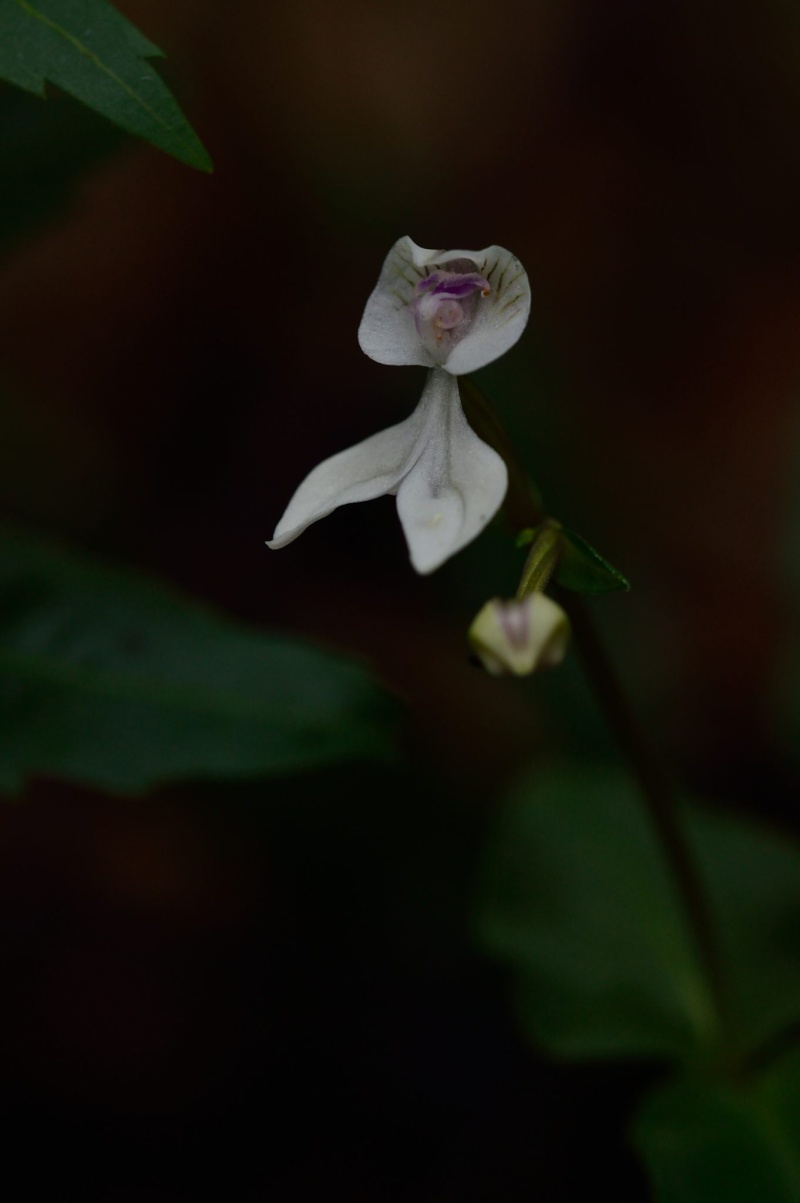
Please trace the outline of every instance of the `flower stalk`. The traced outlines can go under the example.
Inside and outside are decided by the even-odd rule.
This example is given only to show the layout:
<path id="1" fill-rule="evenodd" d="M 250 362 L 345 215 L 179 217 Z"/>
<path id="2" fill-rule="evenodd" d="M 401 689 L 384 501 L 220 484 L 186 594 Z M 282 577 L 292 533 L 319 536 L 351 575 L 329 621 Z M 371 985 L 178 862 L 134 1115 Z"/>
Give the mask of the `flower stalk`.
<path id="1" fill-rule="evenodd" d="M 711 909 L 702 875 L 680 819 L 679 806 L 672 780 L 647 738 L 602 641 L 583 598 L 579 594 L 559 590 L 559 601 L 569 616 L 576 645 L 587 679 L 619 748 L 629 766 L 677 888 L 705 977 L 720 1031 L 725 1029 L 729 1013 L 726 979 Z"/>
<path id="2" fill-rule="evenodd" d="M 543 591 L 549 582 L 557 566 L 562 547 L 562 538 L 560 532 L 560 524 L 548 519 L 542 526 L 540 530 L 535 536 L 523 569 L 516 596 L 519 600 L 536 591 Z"/>
<path id="3" fill-rule="evenodd" d="M 587 679 L 620 751 L 628 764 L 677 889 L 709 991 L 719 1029 L 724 1031 L 729 1014 L 727 984 L 714 921 L 702 876 L 682 824 L 673 783 L 642 728 L 585 603 L 580 594 L 555 586 L 555 593 L 568 618 Z M 557 566 L 560 543 L 560 524 L 543 516 L 541 501 L 516 453 L 514 447 L 487 400 L 473 382 L 460 381 L 464 407 L 471 423 L 505 460 L 510 481 L 504 512 L 513 530 L 518 533 L 534 528 L 534 540 L 523 570 L 517 596 L 522 597 L 545 588 Z"/>

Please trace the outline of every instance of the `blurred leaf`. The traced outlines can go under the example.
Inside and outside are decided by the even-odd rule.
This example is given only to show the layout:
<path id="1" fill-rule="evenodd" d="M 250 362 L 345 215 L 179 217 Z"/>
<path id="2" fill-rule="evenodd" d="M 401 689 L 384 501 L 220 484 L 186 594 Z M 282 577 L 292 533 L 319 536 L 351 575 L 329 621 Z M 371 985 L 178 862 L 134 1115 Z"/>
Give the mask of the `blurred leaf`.
<path id="1" fill-rule="evenodd" d="M 634 1139 L 648 1167 L 660 1203 L 796 1203 L 800 1196 L 800 1056 L 794 1053 L 753 1084 L 735 1086 L 681 1079 L 671 1081 L 648 1098 L 634 1125 Z"/>
<path id="2" fill-rule="evenodd" d="M 0 789 L 16 792 L 32 774 L 58 776 L 125 792 L 140 791 L 166 781 L 184 778 L 243 778 L 263 776 L 356 759 L 383 759 L 390 755 L 391 708 L 363 668 L 296 641 L 243 628 L 133 572 L 113 570 L 15 535 L 0 535 Z"/>
<path id="3" fill-rule="evenodd" d="M 715 1040 L 715 1020 L 683 916 L 647 818 L 632 785 L 619 772 L 565 769 L 522 781 L 503 812 L 489 851 L 480 920 L 481 942 L 513 967 L 521 1021 L 532 1038 L 557 1055 L 584 1058 L 611 1056 L 685 1057 Z M 800 1016 L 800 849 L 740 819 L 686 809 L 687 829 L 711 898 L 731 991 L 732 1029 L 726 1033 L 731 1050 L 752 1049 Z"/>
<path id="4" fill-rule="evenodd" d="M 713 1026 L 707 991 L 646 818 L 615 774 L 593 774 L 567 769 L 524 781 L 504 809 L 489 851 L 480 922 L 481 942 L 513 966 L 521 1020 L 533 1039 L 557 1055 L 574 1057 L 675 1056 Z"/>
<path id="5" fill-rule="evenodd" d="M 719 938 L 729 974 L 733 1028 L 729 1038 L 735 1052 L 748 1051 L 769 1041 L 775 1034 L 794 1024 L 800 1015 L 800 849 L 795 841 L 747 820 L 710 811 L 691 810 L 688 830 L 718 916 Z"/>
<path id="6" fill-rule="evenodd" d="M 577 534 L 561 526 L 563 549 L 555 573 L 555 580 L 566 589 L 590 594 L 631 589 L 628 580 L 588 543 Z"/>
<path id="7" fill-rule="evenodd" d="M 162 52 L 104 0 L 0 0 L 0 76 L 21 88 L 44 96 L 46 81 L 54 83 L 125 130 L 142 137 L 188 165 L 207 171 L 212 169 L 210 158 L 159 75 L 144 62 Z"/>
<path id="8" fill-rule="evenodd" d="M 0 126 L 4 133 L 0 145 L 0 245 L 9 241 L 59 210 L 86 170 L 122 144 L 126 138 L 125 133 L 68 96 L 60 93 L 45 107 L 39 99 L 0 83 Z"/>

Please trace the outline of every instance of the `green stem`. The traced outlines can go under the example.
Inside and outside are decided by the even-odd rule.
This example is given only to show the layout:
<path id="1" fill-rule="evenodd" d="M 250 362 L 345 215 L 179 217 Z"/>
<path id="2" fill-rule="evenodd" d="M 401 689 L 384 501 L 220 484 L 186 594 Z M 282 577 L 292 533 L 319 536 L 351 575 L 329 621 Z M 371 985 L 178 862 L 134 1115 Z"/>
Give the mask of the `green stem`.
<path id="1" fill-rule="evenodd" d="M 672 781 L 650 744 L 627 697 L 584 601 L 580 595 L 559 589 L 559 601 L 569 616 L 576 644 L 587 678 L 609 726 L 636 780 L 650 819 L 677 887 L 708 985 L 720 1026 L 724 1026 L 728 1010 L 726 982 L 712 915 L 704 883 L 693 852 L 684 830 Z"/>
<path id="2" fill-rule="evenodd" d="M 562 545 L 562 539 L 558 524 L 545 523 L 536 537 L 524 565 L 516 595 L 518 600 L 535 591 L 544 591 L 557 565 Z"/>
<path id="3" fill-rule="evenodd" d="M 725 1026 L 728 1013 L 726 983 L 713 920 L 700 870 L 684 831 L 672 782 L 642 729 L 581 596 L 559 588 L 558 599 L 571 620 L 575 642 L 590 685 L 620 749 L 631 770 L 679 894 L 721 1028 Z M 509 488 L 503 510 L 515 531 L 531 528 L 558 530 L 558 524 L 545 519 L 541 501 L 514 447 L 484 394 L 466 376 L 459 379 L 462 403 L 470 424 L 505 460 L 509 475 Z"/>
<path id="4" fill-rule="evenodd" d="M 537 528 L 544 518 L 541 499 L 529 475 L 518 459 L 512 442 L 485 395 L 468 376 L 458 377 L 459 391 L 463 409 L 470 425 L 476 433 L 500 455 L 506 463 L 509 480 L 503 508 L 507 518 L 516 533 L 526 528 Z"/>

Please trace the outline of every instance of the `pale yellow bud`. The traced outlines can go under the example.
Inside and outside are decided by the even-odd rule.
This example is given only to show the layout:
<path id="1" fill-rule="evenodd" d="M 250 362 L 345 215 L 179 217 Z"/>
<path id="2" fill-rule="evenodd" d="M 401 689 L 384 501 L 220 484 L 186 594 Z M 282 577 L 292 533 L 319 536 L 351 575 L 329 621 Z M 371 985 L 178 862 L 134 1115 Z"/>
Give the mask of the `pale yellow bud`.
<path id="1" fill-rule="evenodd" d="M 568 645 L 570 630 L 569 620 L 560 606 L 542 592 L 533 592 L 521 599 L 504 601 L 498 598 L 491 599 L 481 610 L 470 627 L 468 638 L 474 651 L 488 672 L 497 676 L 510 674 L 522 676 L 543 668 L 556 667 L 563 659 Z"/>

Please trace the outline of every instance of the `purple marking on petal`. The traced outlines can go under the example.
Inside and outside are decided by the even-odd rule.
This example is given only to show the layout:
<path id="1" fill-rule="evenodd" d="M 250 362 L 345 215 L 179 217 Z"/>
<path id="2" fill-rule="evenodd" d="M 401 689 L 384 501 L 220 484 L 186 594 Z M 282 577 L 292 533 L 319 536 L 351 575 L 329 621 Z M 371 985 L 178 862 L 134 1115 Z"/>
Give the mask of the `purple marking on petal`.
<path id="1" fill-rule="evenodd" d="M 488 292 L 492 290 L 489 282 L 483 277 L 477 273 L 460 273 L 440 271 L 436 271 L 417 282 L 415 289 L 417 295 L 427 294 L 447 296 L 459 299 L 467 296 L 476 291 Z"/>
<path id="2" fill-rule="evenodd" d="M 434 295 L 444 295 L 457 299 L 467 296 L 476 291 L 490 291 L 490 285 L 484 278 L 476 273 L 472 273 L 468 275 L 453 275 L 448 273 L 449 278 L 443 279 L 435 285 L 433 291 Z"/>
<path id="3" fill-rule="evenodd" d="M 479 299 L 478 293 L 485 297 L 492 291 L 488 281 L 474 270 L 475 264 L 464 260 L 466 270 L 456 271 L 436 269 L 415 284 L 415 298 L 408 308 L 412 313 L 416 330 L 423 344 L 437 363 L 443 363 L 452 349 L 468 330 L 472 322 Z"/>

